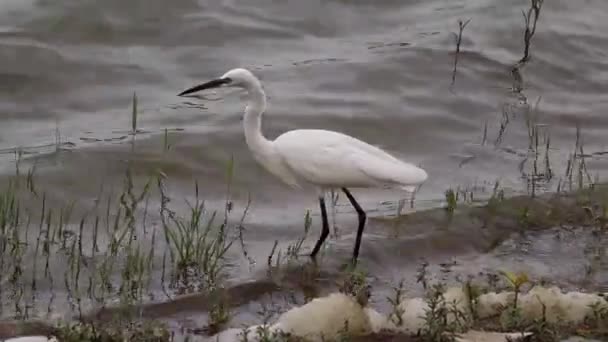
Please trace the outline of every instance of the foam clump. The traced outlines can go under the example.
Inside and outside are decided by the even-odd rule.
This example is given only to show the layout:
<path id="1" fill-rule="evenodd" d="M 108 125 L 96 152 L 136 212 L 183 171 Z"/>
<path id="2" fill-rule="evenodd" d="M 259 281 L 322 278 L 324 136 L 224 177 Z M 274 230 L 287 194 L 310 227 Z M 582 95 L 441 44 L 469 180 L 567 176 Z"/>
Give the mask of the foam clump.
<path id="1" fill-rule="evenodd" d="M 593 316 L 593 305 L 608 305 L 605 299 L 599 295 L 584 293 L 576 291 L 564 293 L 557 287 L 551 287 L 547 288 L 538 286 L 533 288 L 527 293 L 519 297 L 518 302 L 523 318 L 527 320 L 531 320 L 543 317 L 543 311 L 547 321 L 551 323 L 562 323 L 578 324 L 583 322 L 585 318 Z"/>
<path id="2" fill-rule="evenodd" d="M 482 331 L 470 330 L 465 333 L 455 336 L 455 342 L 500 342 L 513 341 L 513 342 L 525 340 L 525 339 L 533 334 L 529 332 L 521 333 L 505 333 Z"/>
<path id="3" fill-rule="evenodd" d="M 400 325 L 396 324 L 385 315 L 371 308 L 361 305 L 355 297 L 341 293 L 333 293 L 325 297 L 317 298 L 302 306 L 293 308 L 282 314 L 274 324 L 253 326 L 246 329 L 247 341 L 258 341 L 261 335 L 259 331 L 264 331 L 266 335 L 285 333 L 311 341 L 331 340 L 343 336 L 365 335 L 379 332 L 417 334 L 424 328 L 425 319 L 429 306 L 425 299 L 419 297 L 405 298 L 397 305 L 401 313 Z M 518 305 L 523 319 L 529 321 L 543 317 L 543 311 L 548 322 L 576 324 L 593 315 L 593 304 L 608 305 L 605 299 L 598 295 L 576 292 L 562 293 L 559 288 L 536 286 L 528 292 L 519 295 Z M 492 292 L 480 295 L 474 302 L 476 315 L 481 319 L 499 316 L 507 308 L 513 304 L 515 297 L 514 292 Z M 470 307 L 471 303 L 466 290 L 462 287 L 451 287 L 443 292 L 443 302 L 449 309 L 447 317 L 448 323 L 457 319 L 456 314 L 460 317 L 471 318 L 472 311 Z M 504 341 L 507 336 L 515 341 L 525 336 L 503 333 L 497 333 L 471 330 L 457 337 L 458 342 L 485 342 Z M 242 341 L 243 329 L 230 329 L 217 336 L 213 341 L 226 342 Z"/>
<path id="4" fill-rule="evenodd" d="M 385 330 L 402 332 L 410 334 L 415 334 L 423 327 L 425 314 L 428 309 L 428 305 L 423 298 L 407 298 L 398 305 L 402 313 L 401 318 L 401 325 L 397 326 L 391 323 Z"/>
<path id="5" fill-rule="evenodd" d="M 535 286 L 526 293 L 521 293 L 518 298 L 517 305 L 520 310 L 522 318 L 528 322 L 545 317 L 548 323 L 555 323 L 578 324 L 583 322 L 586 318 L 593 316 L 593 305 L 597 304 L 606 306 L 608 303 L 602 296 L 575 291 L 564 293 L 557 287 L 549 287 Z M 500 315 L 506 307 L 510 306 L 514 303 L 515 295 L 512 291 L 498 293 L 492 292 L 480 296 L 477 300 L 476 309 L 479 318 L 488 318 L 494 316 Z"/>
<path id="6" fill-rule="evenodd" d="M 333 293 L 325 297 L 317 298 L 302 306 L 293 308 L 282 314 L 274 324 L 252 326 L 244 330 L 240 329 L 230 329 L 218 335 L 216 339 L 221 342 L 242 341 L 243 333 L 247 334 L 247 341 L 258 341 L 261 335 L 268 334 L 273 335 L 288 334 L 312 341 L 320 341 L 324 339 L 332 340 L 342 335 L 352 336 L 369 334 L 375 331 L 380 331 L 386 327 L 386 318 L 381 314 L 370 308 L 365 308 L 357 302 L 356 298 L 342 293 Z M 265 333 L 260 333 L 261 329 Z"/>
<path id="7" fill-rule="evenodd" d="M 354 297 L 341 293 L 334 293 L 325 297 L 317 298 L 306 304 L 300 307 L 293 308 L 280 316 L 277 322 L 272 327 L 272 329 L 281 331 L 305 338 L 322 335 L 324 337 L 330 339 L 335 338 L 339 335 L 345 333 L 349 335 L 364 335 L 372 332 L 372 325 L 367 313 Z M 376 312 L 378 315 L 373 314 L 377 325 L 381 319 L 377 316 L 381 314 Z"/>
<path id="8" fill-rule="evenodd" d="M 511 291 L 504 292 L 491 292 L 484 294 L 480 295 L 477 299 L 476 310 L 478 317 L 482 319 L 487 318 L 498 315 L 500 312 L 514 301 L 515 293 Z"/>
<path id="9" fill-rule="evenodd" d="M 416 297 L 411 298 L 407 298 L 401 301 L 399 308 L 402 313 L 401 318 L 402 323 L 398 326 L 390 321 L 385 330 L 396 331 L 411 334 L 415 334 L 422 329 L 425 323 L 424 318 L 429 307 L 424 298 Z M 462 315 L 467 316 L 471 313 L 468 308 L 468 297 L 465 292 L 461 287 L 450 287 L 443 294 L 444 302 L 452 311 L 447 315 L 448 322 L 453 322 L 456 318 L 453 311 L 458 311 Z"/>
<path id="10" fill-rule="evenodd" d="M 24 336 L 20 337 L 11 338 L 3 340 L 3 341 L 8 342 L 58 342 L 56 341 L 58 340 L 53 337 L 50 338 L 45 336 Z"/>
<path id="11" fill-rule="evenodd" d="M 529 322 L 543 317 L 543 310 L 546 320 L 550 323 L 556 323 L 577 324 L 581 323 L 587 318 L 593 316 L 593 305 L 603 305 L 608 307 L 608 303 L 602 296 L 574 291 L 564 293 L 557 287 L 548 287 L 536 286 L 526 293 L 519 294 L 517 305 L 521 311 L 521 315 L 524 320 Z M 402 313 L 401 318 L 402 324 L 397 326 L 388 320 L 385 330 L 414 334 L 421 330 L 425 326 L 424 318 L 429 308 L 427 303 L 423 298 L 415 297 L 402 300 L 399 307 Z M 482 319 L 494 317 L 498 317 L 505 309 L 513 304 L 515 299 L 515 293 L 511 291 L 503 292 L 490 292 L 479 296 L 473 305 L 478 318 Z M 450 287 L 443 294 L 444 303 L 450 309 L 447 317 L 448 323 L 455 321 L 455 310 L 462 317 L 471 318 L 471 302 L 466 291 L 461 287 Z"/>
<path id="12" fill-rule="evenodd" d="M 384 331 L 391 323 L 386 316 L 371 308 L 365 308 L 364 311 L 368 318 L 372 333 L 378 333 Z"/>

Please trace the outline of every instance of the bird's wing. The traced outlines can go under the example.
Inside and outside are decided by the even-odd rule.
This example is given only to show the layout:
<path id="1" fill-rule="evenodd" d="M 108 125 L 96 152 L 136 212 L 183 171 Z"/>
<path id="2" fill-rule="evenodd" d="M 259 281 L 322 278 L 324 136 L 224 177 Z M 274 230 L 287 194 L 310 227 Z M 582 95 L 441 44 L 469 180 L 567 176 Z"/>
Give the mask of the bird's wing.
<path id="1" fill-rule="evenodd" d="M 274 141 L 275 147 L 287 165 L 297 174 L 312 183 L 322 185 L 347 186 L 375 186 L 382 183 L 393 183 L 406 185 L 422 183 L 426 178 L 426 173 L 421 169 L 413 165 L 400 161 L 378 148 L 357 139 L 335 132 L 320 130 L 296 130 L 285 133 Z"/>

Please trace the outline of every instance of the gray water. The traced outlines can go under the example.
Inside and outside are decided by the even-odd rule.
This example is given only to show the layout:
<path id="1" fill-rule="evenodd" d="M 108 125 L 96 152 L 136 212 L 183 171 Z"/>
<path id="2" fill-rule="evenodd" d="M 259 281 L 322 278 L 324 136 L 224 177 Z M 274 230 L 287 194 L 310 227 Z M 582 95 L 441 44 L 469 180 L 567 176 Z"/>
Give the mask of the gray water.
<path id="1" fill-rule="evenodd" d="M 0 6 L 0 167 L 7 174 L 14 173 L 16 147 L 36 163 L 38 180 L 58 203 L 93 201 L 101 183 L 120 183 L 127 158 L 135 164 L 140 180 L 159 167 L 169 176 L 175 196 L 191 197 L 193 180 L 197 179 L 206 199 L 219 205 L 226 198 L 225 167 L 232 155 L 236 164 L 232 196 L 241 211 L 250 195 L 252 202 L 246 221 L 251 255 L 264 260 L 275 239 L 288 242 L 300 235 L 305 210 L 313 210 L 313 236 L 318 230 L 317 199 L 309 189 L 296 193 L 266 173 L 249 155 L 241 129 L 242 97 L 210 94 L 216 101 L 186 101 L 175 94 L 195 84 L 215 77 L 234 67 L 247 67 L 261 78 L 270 100 L 263 127 L 269 139 L 294 128 L 326 128 L 354 135 L 426 169 L 431 177 L 416 196 L 415 209 L 441 206 L 445 189 L 459 187 L 485 193 L 498 181 L 507 194 L 527 193 L 531 169 L 526 110 L 535 109 L 542 142 L 550 135 L 550 156 L 554 177 L 539 184 L 541 190 L 556 189 L 574 147 L 576 124 L 580 123 L 589 172 L 603 180 L 608 166 L 608 2 L 601 0 L 546 0 L 531 46 L 532 60 L 522 68 L 523 91 L 514 93 L 511 67 L 523 56 L 523 13 L 529 0 L 327 1 L 61 0 L 2 0 Z M 404 195 L 389 191 L 363 190 L 354 192 L 371 216 L 394 215 L 395 201 Z M 353 211 L 342 198 L 338 207 L 346 241 L 337 241 L 341 260 L 347 260 L 352 240 Z M 130 104 L 135 91 L 139 100 L 138 133 L 135 152 L 127 136 L 131 126 Z M 454 85 L 452 81 L 457 20 L 472 19 L 464 31 Z M 381 249 L 386 237 L 371 228 L 365 238 Z M 542 273 L 552 273 L 542 252 L 533 268 Z M 403 273 L 403 259 L 398 259 L 382 274 Z M 471 256 L 482 264 L 496 266 L 500 257 Z M 252 278 L 245 265 L 232 275 L 235 281 Z M 169 152 L 163 151 L 165 128 L 171 145 Z M 510 119 L 501 132 L 504 114 Z M 546 253 L 542 238 L 538 248 Z"/>

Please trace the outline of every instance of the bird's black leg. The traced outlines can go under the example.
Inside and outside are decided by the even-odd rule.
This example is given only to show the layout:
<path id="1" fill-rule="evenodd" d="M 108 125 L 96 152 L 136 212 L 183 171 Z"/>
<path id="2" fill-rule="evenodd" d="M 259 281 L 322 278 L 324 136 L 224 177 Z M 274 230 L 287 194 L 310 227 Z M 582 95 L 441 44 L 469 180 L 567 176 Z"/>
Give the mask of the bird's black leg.
<path id="1" fill-rule="evenodd" d="M 319 197 L 319 202 L 321 211 L 322 219 L 322 230 L 321 235 L 314 248 L 310 256 L 314 261 L 316 258 L 316 256 L 325 240 L 329 234 L 329 227 L 326 208 L 324 196 Z"/>
<path id="2" fill-rule="evenodd" d="M 353 253 L 353 266 L 355 266 L 357 262 L 360 246 L 366 220 L 366 214 L 360 206 L 347 188 L 341 188 L 346 195 L 352 205 L 355 209 L 358 215 L 358 221 L 359 219 L 356 241 Z"/>

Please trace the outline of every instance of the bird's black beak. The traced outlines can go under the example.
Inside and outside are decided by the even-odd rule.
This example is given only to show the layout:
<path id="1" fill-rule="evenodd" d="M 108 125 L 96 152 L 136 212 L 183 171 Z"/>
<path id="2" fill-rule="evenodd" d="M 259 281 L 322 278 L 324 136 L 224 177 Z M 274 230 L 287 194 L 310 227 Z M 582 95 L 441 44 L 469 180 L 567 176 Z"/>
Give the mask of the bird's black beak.
<path id="1" fill-rule="evenodd" d="M 190 94 L 201 91 L 207 89 L 215 88 L 228 84 L 233 81 L 229 78 L 219 78 L 193 87 L 183 91 L 177 96 L 182 96 Z"/>

